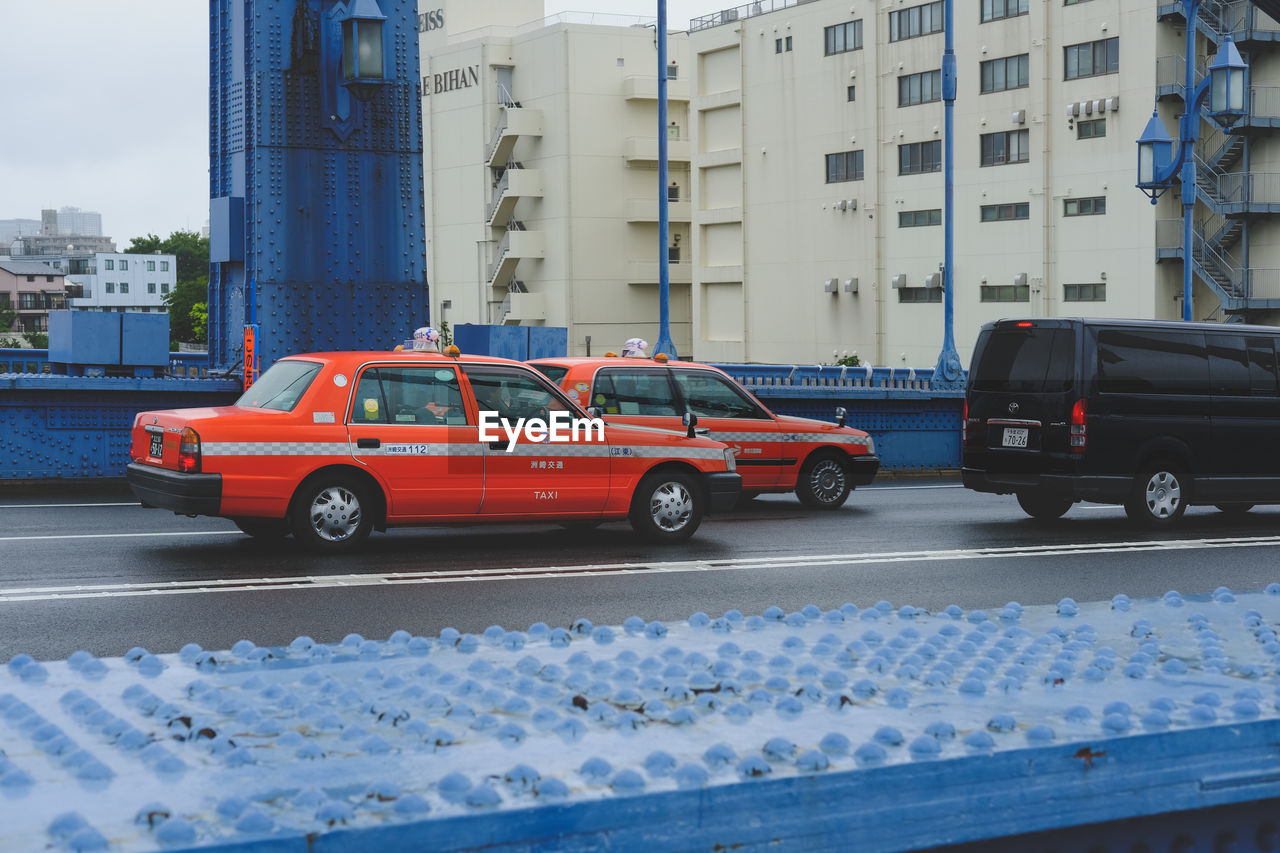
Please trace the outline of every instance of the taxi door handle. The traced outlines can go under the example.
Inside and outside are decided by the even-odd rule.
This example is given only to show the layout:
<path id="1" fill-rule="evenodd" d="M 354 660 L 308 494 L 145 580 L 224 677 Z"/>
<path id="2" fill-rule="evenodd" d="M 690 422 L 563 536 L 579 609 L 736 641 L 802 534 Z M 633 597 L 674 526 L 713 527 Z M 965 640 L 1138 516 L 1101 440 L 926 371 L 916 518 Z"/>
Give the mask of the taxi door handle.
<path id="1" fill-rule="evenodd" d="M 380 440 L 376 438 L 357 438 L 357 447 L 361 449 L 375 449 L 380 447 Z"/>
<path id="2" fill-rule="evenodd" d="M 510 443 L 506 440 L 498 440 L 489 443 L 489 448 L 493 450 L 506 450 Z"/>

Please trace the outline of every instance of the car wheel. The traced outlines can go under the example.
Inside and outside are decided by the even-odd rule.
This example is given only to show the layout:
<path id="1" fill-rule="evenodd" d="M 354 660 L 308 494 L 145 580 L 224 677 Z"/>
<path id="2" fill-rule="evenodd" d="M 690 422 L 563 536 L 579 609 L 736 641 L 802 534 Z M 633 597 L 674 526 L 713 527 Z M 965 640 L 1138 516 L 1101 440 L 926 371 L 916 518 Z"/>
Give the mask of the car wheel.
<path id="1" fill-rule="evenodd" d="M 338 553 L 356 549 L 368 536 L 372 527 L 372 501 L 368 496 L 364 485 L 351 475 L 336 474 L 314 477 L 303 483 L 295 495 L 291 512 L 294 534 L 308 549 L 321 553 Z"/>
<path id="2" fill-rule="evenodd" d="M 262 539 L 282 539 L 290 533 L 290 527 L 287 519 L 245 517 L 232 519 L 239 530 L 251 537 Z"/>
<path id="3" fill-rule="evenodd" d="M 1189 493 L 1190 477 L 1177 471 L 1170 463 L 1160 462 L 1144 469 L 1135 479 L 1132 492 L 1124 504 L 1126 513 L 1131 520 L 1150 528 L 1162 528 L 1174 525 L 1184 514 Z"/>
<path id="4" fill-rule="evenodd" d="M 1069 498 L 1060 497 L 1036 492 L 1018 492 L 1016 496 L 1020 507 L 1030 516 L 1034 519 L 1044 521 L 1056 520 L 1066 513 L 1072 505 L 1073 501 Z"/>
<path id="5" fill-rule="evenodd" d="M 649 540 L 673 542 L 688 539 L 700 525 L 704 512 L 704 502 L 697 484 L 689 474 L 674 471 L 656 473 L 645 477 L 638 486 L 633 497 L 629 519 L 634 530 Z"/>
<path id="6" fill-rule="evenodd" d="M 845 503 L 851 490 L 850 480 L 846 461 L 833 454 L 822 454 L 808 461 L 801 469 L 796 488 L 797 495 L 802 503 L 810 508 L 832 510 L 839 508 Z"/>
<path id="7" fill-rule="evenodd" d="M 1253 508 L 1254 504 L 1244 503 L 1233 503 L 1229 504 L 1216 504 L 1215 507 L 1223 513 L 1233 516 L 1241 516 L 1248 512 Z"/>

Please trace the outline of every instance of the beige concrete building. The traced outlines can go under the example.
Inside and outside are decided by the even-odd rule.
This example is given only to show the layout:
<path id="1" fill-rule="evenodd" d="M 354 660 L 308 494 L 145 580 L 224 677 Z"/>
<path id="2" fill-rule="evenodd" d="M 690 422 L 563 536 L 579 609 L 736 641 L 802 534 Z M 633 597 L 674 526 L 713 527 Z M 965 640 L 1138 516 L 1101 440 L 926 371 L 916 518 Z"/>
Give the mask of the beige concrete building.
<path id="1" fill-rule="evenodd" d="M 449 321 L 568 325 L 571 353 L 614 349 L 633 334 L 656 339 L 658 258 L 670 253 L 672 336 L 681 355 L 709 361 L 815 363 L 856 352 L 866 364 L 932 366 L 941 345 L 942 177 L 942 2 L 866 4 L 818 0 L 790 5 L 776 0 L 716 12 L 669 36 L 671 241 L 657 244 L 657 51 L 652 27 L 540 20 L 537 4 L 467 4 L 469 29 L 422 32 L 430 280 L 434 305 Z M 1181 211 L 1176 187 L 1155 206 L 1136 188 L 1136 143 L 1156 101 L 1171 133 L 1182 111 L 1183 20 L 1154 0 L 985 0 L 956 6 L 958 90 L 955 115 L 955 333 L 965 363 L 980 323 L 1013 315 L 1181 317 Z M 1194 291 L 1195 317 L 1273 319 L 1280 301 L 1280 237 L 1268 214 L 1280 211 L 1280 146 L 1272 138 L 1280 117 L 1280 53 L 1271 47 L 1280 27 L 1243 0 L 1232 0 L 1210 22 L 1200 21 L 1199 55 L 1211 57 L 1217 46 L 1206 36 L 1230 31 L 1251 63 L 1253 109 L 1236 134 L 1224 135 L 1204 123 Z"/>

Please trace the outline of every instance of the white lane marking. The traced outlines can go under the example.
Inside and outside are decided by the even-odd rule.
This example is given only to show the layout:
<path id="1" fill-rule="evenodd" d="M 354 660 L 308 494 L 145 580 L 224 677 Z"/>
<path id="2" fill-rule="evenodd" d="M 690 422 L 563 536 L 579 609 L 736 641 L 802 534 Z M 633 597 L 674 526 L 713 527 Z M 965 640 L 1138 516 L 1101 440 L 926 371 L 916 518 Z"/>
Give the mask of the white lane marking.
<path id="1" fill-rule="evenodd" d="M 15 505 L 0 505 L 0 510 L 15 509 L 42 509 L 51 508 L 56 509 L 69 508 L 112 507 L 127 506 L 138 507 L 142 505 L 137 501 L 129 502 L 78 503 L 76 503 Z"/>
<path id="2" fill-rule="evenodd" d="M 34 587 L 0 589 L 0 604 L 34 601 L 252 591 L 335 588 L 376 585 L 410 585 L 541 578 L 788 568 L 993 558 L 1026 557 L 1280 546 L 1280 536 L 1018 546 L 991 548 L 813 555 L 794 555 L 736 560 L 702 560 L 671 562 L 643 562 L 565 566 L 354 574 L 176 581 L 157 583 L 135 583 Z"/>
<path id="3" fill-rule="evenodd" d="M 94 539 L 113 538 L 173 537 L 190 536 L 215 536 L 240 535 L 238 530 L 221 531 L 160 532 L 142 533 L 69 534 L 0 537 L 0 542 L 47 540 Z"/>

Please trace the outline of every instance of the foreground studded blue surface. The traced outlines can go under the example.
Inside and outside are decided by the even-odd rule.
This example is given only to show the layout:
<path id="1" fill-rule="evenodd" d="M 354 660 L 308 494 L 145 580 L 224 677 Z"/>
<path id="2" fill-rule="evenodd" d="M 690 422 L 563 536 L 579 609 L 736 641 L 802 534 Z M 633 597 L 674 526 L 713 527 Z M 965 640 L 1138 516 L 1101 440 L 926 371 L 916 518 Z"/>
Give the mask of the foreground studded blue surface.
<path id="1" fill-rule="evenodd" d="M 1080 604 L 965 612 L 953 607 L 936 614 L 892 605 L 707 617 L 663 625 L 634 618 L 613 629 L 581 620 L 570 627 L 416 637 L 402 631 L 383 642 L 352 635 L 334 646 L 300 638 L 284 649 L 242 641 L 226 652 L 189 648 L 159 657 L 137 648 L 123 659 L 96 659 L 86 653 L 44 664 L 19 654 L 0 673 L 0 850 L 447 850 L 490 846 L 634 849 L 735 847 L 846 848 L 854 837 L 860 850 L 898 850 L 1280 796 L 1278 685 L 1280 584 L 1263 591 Z"/>

